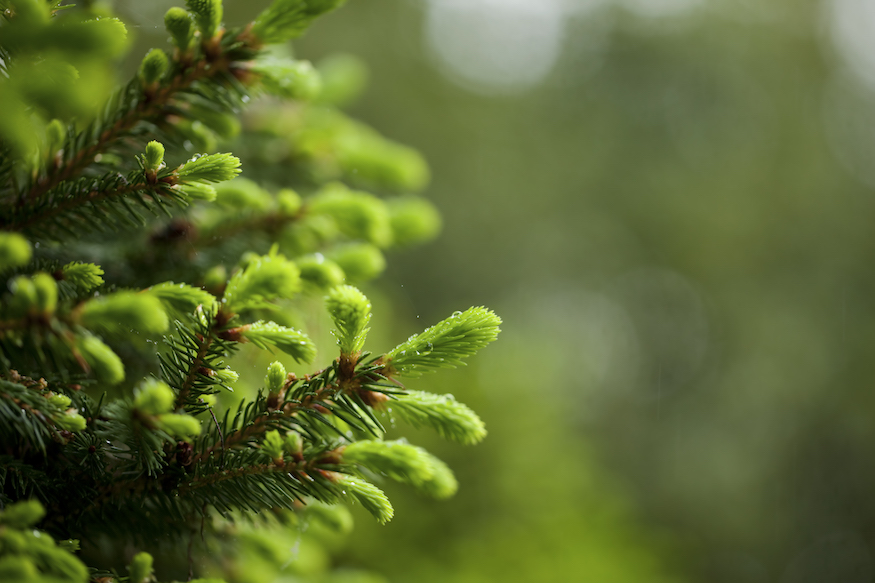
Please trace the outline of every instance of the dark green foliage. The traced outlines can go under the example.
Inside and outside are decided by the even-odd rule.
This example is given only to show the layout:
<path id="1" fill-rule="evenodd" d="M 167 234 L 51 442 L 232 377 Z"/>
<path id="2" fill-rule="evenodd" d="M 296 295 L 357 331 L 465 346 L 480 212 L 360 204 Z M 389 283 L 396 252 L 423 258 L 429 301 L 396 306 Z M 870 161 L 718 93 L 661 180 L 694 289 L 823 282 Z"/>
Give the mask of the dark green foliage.
<path id="1" fill-rule="evenodd" d="M 393 377 L 457 364 L 496 337 L 499 319 L 480 307 L 456 316 L 380 357 L 364 350 L 371 319 L 371 301 L 350 283 L 373 279 L 386 267 L 382 250 L 431 238 L 440 220 L 423 198 L 384 199 L 379 195 L 422 188 L 428 173 L 420 156 L 334 111 L 328 103 L 345 100 L 360 74 L 343 89 L 342 68 L 333 73 L 331 94 L 320 102 L 321 75 L 307 62 L 269 57 L 263 45 L 297 36 L 317 16 L 339 5 L 340 1 L 278 0 L 250 25 L 225 30 L 220 0 L 192 0 L 167 12 L 164 22 L 176 48 L 149 50 L 131 81 L 101 97 L 95 84 L 88 107 L 43 78 L 52 66 L 74 78 L 78 67 L 95 78 L 109 78 L 109 57 L 120 51 L 123 25 L 78 7 L 60 15 L 58 3 L 16 0 L 0 18 L 1 108 L 11 113 L 0 121 L 0 506 L 0 580 L 48 582 L 114 579 L 126 568 L 131 582 L 145 583 L 181 569 L 164 555 L 139 552 L 121 564 L 99 554 L 98 549 L 117 548 L 157 551 L 156 539 L 175 547 L 200 545 L 188 557 L 230 547 L 225 534 L 248 522 L 287 532 L 312 519 L 340 533 L 350 530 L 349 515 L 333 506 L 357 502 L 382 523 L 393 518 L 392 505 L 376 483 L 388 476 L 439 499 L 452 495 L 458 486 L 448 466 L 424 450 L 401 441 L 383 441 L 389 408 L 416 424 L 431 425 L 441 434 L 471 444 L 486 435 L 482 423 L 470 409 L 447 398 L 407 390 Z M 215 151 L 218 142 L 240 134 L 239 110 L 261 92 L 291 101 L 303 119 L 297 138 L 305 148 L 320 144 L 268 187 L 241 177 L 241 158 Z M 299 376 L 274 361 L 253 380 L 248 363 L 275 352 L 303 364 L 317 361 L 316 343 L 297 327 L 322 315 L 334 321 L 340 352 L 322 358 L 321 368 Z M 354 190 L 340 182 L 362 158 L 363 180 L 375 193 Z M 77 544 L 56 545 L 51 537 L 80 540 L 94 566 L 90 573 L 74 554 Z M 311 170 L 320 155 L 339 160 L 339 172 L 327 176 Z M 250 140 L 237 144 L 254 161 Z"/>

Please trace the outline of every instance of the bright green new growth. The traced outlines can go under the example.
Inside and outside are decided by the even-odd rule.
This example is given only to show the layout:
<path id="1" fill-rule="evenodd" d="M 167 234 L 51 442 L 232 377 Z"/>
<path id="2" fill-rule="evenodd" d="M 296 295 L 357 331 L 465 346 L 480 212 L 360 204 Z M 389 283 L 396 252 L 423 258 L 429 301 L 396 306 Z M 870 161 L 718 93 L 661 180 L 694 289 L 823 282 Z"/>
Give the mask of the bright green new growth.
<path id="1" fill-rule="evenodd" d="M 262 75 L 262 83 L 270 93 L 292 99 L 307 101 L 312 101 L 319 96 L 322 86 L 320 76 L 312 64 L 307 61 L 295 61 L 284 59 L 261 59 L 253 63 L 251 70 Z"/>
<path id="2" fill-rule="evenodd" d="M 124 23 L 117 18 L 96 18 L 82 23 L 90 28 L 87 36 L 91 36 L 95 45 L 99 46 L 103 45 L 104 52 L 109 55 L 114 55 L 119 53 L 127 47 L 128 42 L 127 29 Z"/>
<path id="3" fill-rule="evenodd" d="M 201 424 L 197 419 L 188 415 L 171 413 L 165 413 L 156 417 L 155 422 L 155 426 L 169 435 L 175 438 L 190 441 L 195 437 L 199 435 L 201 431 Z"/>
<path id="4" fill-rule="evenodd" d="M 151 49 L 146 55 L 141 63 L 138 75 L 144 86 L 149 86 L 159 81 L 166 73 L 170 66 L 167 56 L 163 50 L 157 49 Z"/>
<path id="5" fill-rule="evenodd" d="M 418 391 L 409 391 L 403 394 L 395 395 L 392 400 L 386 403 L 386 408 L 415 427 L 426 426 L 436 430 L 442 437 L 466 444 L 475 444 L 481 441 L 487 434 L 483 421 L 469 407 L 458 401 L 451 395 L 440 395 Z"/>
<path id="6" fill-rule="evenodd" d="M 384 441 L 360 440 L 345 447 L 342 454 L 343 460 L 348 463 L 358 464 L 386 475 L 395 480 L 412 485 L 422 492 L 440 499 L 449 497 L 456 493 L 458 485 L 451 471 L 443 462 L 423 449 L 409 444 L 403 441 Z"/>
<path id="7" fill-rule="evenodd" d="M 408 196 L 391 200 L 387 203 L 394 242 L 399 245 L 411 245 L 432 239 L 440 232 L 442 223 L 439 213 L 432 203 L 421 197 Z"/>
<path id="8" fill-rule="evenodd" d="M 124 25 L 107 17 L 90 22 L 56 16 L 60 1 L 20 0 L 2 19 L 0 94 L 0 176 L 0 508 L 0 581 L 83 582 L 111 576 L 97 557 L 91 574 L 69 553 L 77 544 L 54 545 L 50 536 L 82 538 L 89 548 L 117 544 L 132 553 L 157 540 L 179 541 L 201 527 L 204 545 L 194 542 L 192 556 L 216 549 L 231 582 L 239 583 L 228 534 L 246 516 L 277 541 L 313 520 L 342 534 L 352 527 L 344 502 L 359 502 L 382 523 L 392 519 L 393 508 L 381 490 L 363 478 L 387 476 L 442 499 L 458 488 L 450 468 L 425 450 L 403 442 L 361 441 L 384 433 L 380 412 L 436 428 L 442 435 L 468 443 L 482 439 L 486 429 L 469 408 L 446 397 L 409 391 L 394 379 L 420 365 L 395 352 L 385 357 L 364 351 L 371 318 L 371 303 L 358 289 L 344 284 L 372 279 L 386 268 L 383 251 L 436 235 L 440 222 L 431 205 L 406 193 L 424 188 L 429 170 L 420 154 L 351 119 L 332 106 L 358 93 L 365 75 L 362 63 L 348 57 L 324 68 L 328 84 L 308 62 L 276 59 L 262 45 L 299 35 L 316 16 L 341 4 L 338 0 L 277 0 L 253 23 L 223 30 L 219 0 L 188 0 L 189 10 L 170 8 L 163 20 L 177 50 L 149 50 L 132 80 L 109 94 L 108 58 L 120 49 Z M 325 295 L 340 350 L 312 370 L 289 373 L 280 361 L 268 365 L 263 386 L 246 371 L 276 348 L 300 362 L 315 360 L 316 345 L 293 325 L 322 320 L 320 296 Z M 267 164 L 275 171 L 267 187 L 239 175 L 239 158 L 215 153 L 219 138 L 230 138 L 246 131 L 239 145 L 257 173 Z M 452 359 L 477 349 L 477 323 L 434 337 Z M 152 555 L 139 552 L 128 567 L 132 583 L 153 583 Z M 238 114 L 248 103 L 272 128 L 263 132 L 247 117 L 245 130 Z M 277 102 L 250 104 L 261 91 L 294 101 L 285 112 Z M 155 554 L 159 573 L 180 566 Z M 180 160 L 205 151 L 177 167 L 165 165 L 165 156 Z M 35 79 L 48 84 L 38 97 L 29 93 Z M 271 139 L 270 147 L 248 146 L 248 138 Z M 328 574 L 301 574 L 307 580 L 340 580 Z M 15 524 L 34 545 L 29 555 Z M 30 497 L 44 504 L 14 505 Z"/>
<path id="9" fill-rule="evenodd" d="M 222 111 L 217 111 L 214 107 L 201 104 L 193 104 L 188 110 L 188 114 L 198 120 L 200 125 L 212 132 L 222 139 L 229 139 L 235 137 L 240 131 L 241 125 L 238 119 L 234 116 Z"/>
<path id="10" fill-rule="evenodd" d="M 61 428 L 61 429 L 73 432 L 81 431 L 85 429 L 87 424 L 86 419 L 73 410 L 68 410 L 63 415 L 59 415 L 52 417 L 53 422 Z"/>
<path id="11" fill-rule="evenodd" d="M 286 381 L 287 372 L 282 363 L 276 361 L 270 364 L 265 378 L 265 385 L 269 393 L 278 393 Z"/>
<path id="12" fill-rule="evenodd" d="M 175 186 L 179 193 L 191 200 L 199 200 L 207 202 L 211 202 L 215 200 L 217 196 L 217 192 L 215 188 L 207 184 L 196 182 L 190 182 L 192 183 L 180 184 Z"/>
<path id="13" fill-rule="evenodd" d="M 191 16 L 187 11 L 179 7 L 171 7 L 165 14 L 164 18 L 165 28 L 171 36 L 174 44 L 180 51 L 185 52 L 190 45 L 193 37 Z"/>
<path id="14" fill-rule="evenodd" d="M 344 474 L 337 474 L 336 484 L 342 488 L 342 494 L 351 500 L 359 502 L 368 512 L 382 524 L 388 523 L 394 515 L 394 509 L 383 491 L 363 479 Z"/>
<path id="15" fill-rule="evenodd" d="M 32 281 L 36 295 L 38 311 L 43 314 L 50 314 L 54 312 L 57 306 L 58 298 L 58 287 L 54 278 L 50 275 L 43 272 L 39 272 L 33 276 Z"/>
<path id="16" fill-rule="evenodd" d="M 296 261 L 301 273 L 301 279 L 305 282 L 321 290 L 325 290 L 333 288 L 342 284 L 345 279 L 345 274 L 338 264 L 332 260 L 326 259 L 321 253 L 312 255 L 299 257 Z"/>
<path id="17" fill-rule="evenodd" d="M 240 160 L 230 154 L 212 154 L 192 158 L 177 169 L 175 173 L 180 182 L 202 182 L 215 183 L 230 180 L 240 174 Z"/>
<path id="18" fill-rule="evenodd" d="M 31 256 L 31 247 L 29 242 L 24 237 L 17 233 L 0 232 L 0 272 L 27 264 Z"/>
<path id="19" fill-rule="evenodd" d="M 134 407 L 147 415 L 154 416 L 169 412 L 173 409 L 175 399 L 175 395 L 170 387 L 165 383 L 161 381 L 153 379 L 148 379 L 136 393 L 134 403 Z"/>
<path id="20" fill-rule="evenodd" d="M 108 346 L 95 336 L 87 335 L 78 338 L 77 348 L 98 379 L 111 385 L 121 382 L 125 377 L 124 367 L 120 359 Z"/>
<path id="21" fill-rule="evenodd" d="M 213 373 L 213 377 L 219 381 L 223 385 L 229 385 L 234 383 L 239 380 L 239 374 L 235 371 L 229 368 L 220 368 L 212 371 Z"/>
<path id="22" fill-rule="evenodd" d="M 175 393 L 165 382 L 154 379 L 148 379 L 136 392 L 133 404 L 134 418 L 143 423 L 149 428 L 161 431 L 174 438 L 185 440 L 190 440 L 201 433 L 201 423 L 194 417 L 185 414 L 173 413 L 176 397 Z"/>
<path id="23" fill-rule="evenodd" d="M 352 282 L 370 281 L 380 275 L 386 269 L 386 261 L 382 252 L 376 246 L 366 243 L 352 243 L 338 246 L 326 253 L 326 257 L 336 263 L 345 273 L 347 281 Z"/>
<path id="24" fill-rule="evenodd" d="M 276 196 L 276 199 L 278 207 L 284 215 L 291 217 L 296 215 L 300 211 L 302 203 L 300 195 L 293 190 L 288 188 L 279 190 Z"/>
<path id="25" fill-rule="evenodd" d="M 242 342 L 250 342 L 260 348 L 268 350 L 272 348 L 276 348 L 289 355 L 299 362 L 311 362 L 316 356 L 316 347 L 308 337 L 300 331 L 270 322 L 259 321 L 242 327 L 239 330 Z"/>
<path id="26" fill-rule="evenodd" d="M 342 354 L 353 355 L 361 351 L 369 330 L 368 325 L 371 318 L 371 303 L 356 287 L 346 285 L 337 287 L 330 291 L 326 298 L 326 307 L 334 322 L 336 329 L 337 342 Z"/>
<path id="27" fill-rule="evenodd" d="M 91 263 L 73 262 L 65 265 L 61 270 L 63 279 L 78 288 L 82 293 L 86 293 L 103 285 L 104 281 L 102 277 L 104 272 L 100 267 Z"/>
<path id="28" fill-rule="evenodd" d="M 221 0 L 186 0 L 186 5 L 194 17 L 198 30 L 200 31 L 202 40 L 212 39 L 217 33 L 221 24 L 223 13 L 223 8 Z"/>
<path id="29" fill-rule="evenodd" d="M 32 526 L 44 517 L 46 513 L 44 508 L 38 501 L 32 500 L 27 500 L 19 502 L 0 512 L 0 524 L 15 529 L 23 529 Z"/>
<path id="30" fill-rule="evenodd" d="M 318 69 L 322 82 L 322 90 L 319 95 L 319 102 L 341 106 L 349 103 L 361 93 L 367 81 L 368 73 L 366 65 L 357 57 L 353 55 L 340 53 L 327 57 L 319 62 Z"/>
<path id="31" fill-rule="evenodd" d="M 338 7 L 346 0 L 275 0 L 272 5 L 258 16 L 252 30 L 253 34 L 263 42 L 267 44 L 278 43 L 292 39 L 304 32 L 314 18 Z"/>
<path id="32" fill-rule="evenodd" d="M 144 552 L 136 554 L 132 559 L 128 568 L 130 579 L 130 583 L 147 583 L 151 577 L 153 572 L 153 559 L 151 555 Z"/>
<path id="33" fill-rule="evenodd" d="M 439 368 L 451 368 L 463 365 L 463 359 L 474 354 L 489 343 L 495 340 L 500 330 L 501 319 L 491 311 L 482 307 L 455 313 L 449 318 L 428 329 L 419 335 L 412 336 L 405 342 L 395 348 L 386 355 L 386 364 L 391 373 L 399 376 L 416 377 Z"/>
<path id="34" fill-rule="evenodd" d="M 46 533 L 35 530 L 34 527 L 45 514 L 42 504 L 34 500 L 18 502 L 0 510 L 0 580 L 12 583 L 86 583 L 89 579 L 89 572 L 86 566 L 66 548 L 59 545 Z"/>
<path id="35" fill-rule="evenodd" d="M 79 313 L 79 320 L 82 325 L 90 329 L 116 333 L 123 333 L 132 330 L 148 333 L 158 333 L 166 331 L 169 325 L 168 319 L 160 300 L 152 295 L 125 291 L 98 297 L 83 304 Z"/>
<path id="36" fill-rule="evenodd" d="M 11 282 L 9 286 L 12 296 L 5 307 L 7 315 L 20 318 L 36 311 L 37 303 L 36 289 L 31 278 L 24 276 L 17 276 Z"/>
<path id="37" fill-rule="evenodd" d="M 320 523 L 332 532 L 342 535 L 349 534 L 352 530 L 354 525 L 352 515 L 346 507 L 341 505 L 331 505 L 323 503 L 317 501 L 313 501 L 306 506 L 304 511 L 308 517 L 314 517 L 318 519 Z"/>
<path id="38" fill-rule="evenodd" d="M 236 209 L 265 210 L 271 205 L 271 197 L 269 193 L 254 182 L 243 177 L 239 177 L 219 185 L 216 188 L 217 195 L 216 202 L 221 205 Z"/>
<path id="39" fill-rule="evenodd" d="M 161 169 L 165 166 L 164 162 L 165 148 L 161 143 L 153 140 L 146 145 L 143 162 L 144 162 L 144 170 L 148 172 L 154 173 Z"/>
<path id="40" fill-rule="evenodd" d="M 233 313 L 238 313 L 244 310 L 269 306 L 271 301 L 282 298 L 289 299 L 301 289 L 300 272 L 296 265 L 281 255 L 266 255 L 251 262 L 243 269 L 234 274 L 228 284 L 223 299 L 223 308 Z"/>
<path id="41" fill-rule="evenodd" d="M 165 282 L 151 287 L 146 291 L 149 295 L 153 296 L 162 302 L 164 308 L 168 313 L 178 317 L 193 313 L 199 306 L 203 306 L 205 312 L 212 313 L 216 304 L 216 300 L 214 296 L 200 288 L 196 288 L 186 284 L 169 282 Z"/>
<path id="42" fill-rule="evenodd" d="M 392 243 L 392 232 L 388 209 L 382 200 L 363 192 L 353 191 L 340 184 L 335 183 L 322 190 L 310 203 L 310 212 L 315 215 L 326 214 L 334 219 L 342 233 L 351 239 L 360 239 L 371 243 L 379 247 L 385 247 Z"/>
<path id="43" fill-rule="evenodd" d="M 45 455 L 47 443 L 57 439 L 60 430 L 81 430 L 85 425 L 85 420 L 71 405 L 71 401 L 68 397 L 35 387 L 28 387 L 18 383 L 13 383 L 0 379 L 0 390 L 5 397 L 0 399 L 0 413 L 6 421 L 0 428 L 0 440 L 6 442 L 18 435 L 26 435 L 31 438 L 35 448 Z M 42 417 L 34 419 L 20 413 L 22 406 L 42 412 Z M 3 479 L 3 466 L 0 466 L 0 480 Z"/>
<path id="44" fill-rule="evenodd" d="M 272 460 L 274 460 L 278 463 L 282 462 L 284 455 L 284 441 L 277 430 L 271 430 L 265 434 L 261 447 L 265 454 Z"/>

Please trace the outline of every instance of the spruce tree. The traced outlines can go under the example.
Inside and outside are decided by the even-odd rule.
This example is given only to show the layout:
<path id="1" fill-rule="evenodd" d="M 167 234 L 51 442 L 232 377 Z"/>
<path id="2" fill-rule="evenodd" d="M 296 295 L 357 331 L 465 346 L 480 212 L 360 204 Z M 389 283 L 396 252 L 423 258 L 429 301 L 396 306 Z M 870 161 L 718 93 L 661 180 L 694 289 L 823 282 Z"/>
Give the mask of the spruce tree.
<path id="1" fill-rule="evenodd" d="M 466 444 L 478 443 L 487 433 L 476 413 L 453 397 L 414 390 L 401 382 L 459 364 L 497 337 L 500 319 L 482 306 L 460 311 L 380 355 L 366 349 L 373 305 L 356 285 L 379 276 L 385 265 L 384 250 L 426 241 L 440 228 L 435 208 L 414 193 L 424 188 L 428 170 L 418 153 L 379 135 L 339 110 L 361 83 L 361 71 L 350 57 L 337 57 L 318 67 L 289 56 L 288 43 L 343 0 L 277 0 L 242 28 L 224 28 L 221 0 L 187 0 L 186 8 L 170 8 L 164 22 L 172 46 L 148 51 L 130 82 L 112 89 L 113 69 L 127 46 L 125 24 L 89 4 L 75 8 L 56 0 L 2 0 L 0 4 L 0 441 L 0 581 L 66 582 L 194 579 L 217 581 L 371 581 L 371 575 L 328 569 L 319 543 L 350 530 L 349 504 L 358 504 L 384 524 L 394 512 L 378 483 L 395 479 L 437 499 L 451 496 L 458 486 L 448 466 L 420 447 L 386 436 L 388 421 L 431 428 L 443 437 Z M 323 357 L 303 328 L 322 314 L 332 323 L 337 352 Z M 261 352 L 285 355 L 253 375 L 238 371 L 241 352 L 258 363 Z M 262 181 L 241 177 L 241 158 L 214 149 L 233 138 Z M 261 104 L 242 132 L 240 118 L 257 97 Z M 294 561 L 276 549 L 295 546 Z M 289 373 L 291 359 L 307 370 Z"/>

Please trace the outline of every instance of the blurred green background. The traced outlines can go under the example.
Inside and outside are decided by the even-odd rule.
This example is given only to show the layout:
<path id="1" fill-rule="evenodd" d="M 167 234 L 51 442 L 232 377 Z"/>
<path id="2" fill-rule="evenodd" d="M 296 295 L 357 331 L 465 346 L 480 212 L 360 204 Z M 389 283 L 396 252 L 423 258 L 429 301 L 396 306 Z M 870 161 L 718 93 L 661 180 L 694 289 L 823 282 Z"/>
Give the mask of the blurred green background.
<path id="1" fill-rule="evenodd" d="M 455 499 L 437 504 L 388 487 L 398 517 L 384 528 L 361 515 L 340 559 L 345 564 L 373 568 L 395 582 L 583 581 L 588 582 L 865 583 L 875 579 L 875 365 L 875 275 L 875 162 L 875 4 L 861 0 L 355 0 L 317 24 L 295 47 L 298 56 L 315 60 L 340 50 L 360 56 L 370 66 L 370 86 L 350 111 L 389 137 L 420 149 L 432 167 L 430 197 L 444 213 L 444 234 L 429 246 L 390 256 L 388 273 L 366 291 L 382 296 L 377 305 L 398 315 L 388 344 L 455 310 L 485 304 L 505 318 L 502 337 L 465 369 L 418 382 L 416 388 L 453 393 L 483 416 L 491 433 L 483 445 L 467 448 L 437 442 L 424 433 L 411 439 L 443 457 L 456 471 L 462 487 Z M 142 22 L 131 62 L 161 40 L 160 19 L 170 2 L 118 6 L 127 21 Z M 256 13 L 252 3 L 228 1 L 225 20 L 233 26 Z"/>

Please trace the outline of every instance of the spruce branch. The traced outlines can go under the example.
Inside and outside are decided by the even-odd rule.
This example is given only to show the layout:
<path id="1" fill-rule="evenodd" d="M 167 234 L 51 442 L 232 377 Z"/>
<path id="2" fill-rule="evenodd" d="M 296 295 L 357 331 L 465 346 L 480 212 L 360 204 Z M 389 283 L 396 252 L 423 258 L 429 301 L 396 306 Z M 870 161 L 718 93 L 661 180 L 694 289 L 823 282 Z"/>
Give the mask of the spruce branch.
<path id="1" fill-rule="evenodd" d="M 212 90 L 229 91 L 240 96 L 242 88 L 234 75 L 244 75 L 244 60 L 253 56 L 242 47 L 232 54 L 242 60 L 234 61 L 228 56 L 221 56 L 212 60 L 199 60 L 188 66 L 178 62 L 173 76 L 164 84 L 145 95 L 141 80 L 137 78 L 111 97 L 104 109 L 105 116 L 100 117 L 84 132 L 64 148 L 64 158 L 56 165 L 48 169 L 44 175 L 32 185 L 24 199 L 29 201 L 38 200 L 63 182 L 68 181 L 94 162 L 95 157 L 126 139 L 137 135 L 142 124 L 166 127 L 165 119 L 170 115 L 181 113 L 175 101 L 210 90 L 200 85 L 207 83 L 215 85 Z"/>
<path id="2" fill-rule="evenodd" d="M 341 358 L 357 355 L 362 349 L 369 329 L 367 327 L 371 318 L 371 305 L 367 298 L 357 288 L 350 286 L 340 286 L 330 291 L 326 298 L 326 306 L 335 323 L 338 338 L 337 343 L 341 350 Z"/>
<path id="3" fill-rule="evenodd" d="M 0 579 L 30 579 L 42 559 L 63 566 L 71 559 L 46 548 L 20 561 L 11 572 L 5 536 L 11 527 L 93 540 L 96 531 L 129 543 L 190 535 L 193 525 L 209 531 L 217 514 L 230 522 L 268 509 L 287 517 L 309 505 L 314 516 L 328 513 L 328 504 L 360 503 L 382 523 L 395 513 L 385 494 L 368 479 L 390 478 L 442 499 L 458 487 L 448 466 L 424 450 L 402 441 L 384 441 L 383 411 L 470 444 L 484 437 L 483 422 L 455 399 L 408 390 L 394 379 L 457 364 L 495 338 L 500 320 L 488 310 L 475 307 L 421 333 L 381 358 L 364 350 L 371 322 L 371 303 L 357 288 L 342 284 L 376 277 L 386 266 L 381 249 L 422 240 L 440 228 L 434 208 L 421 199 L 387 200 L 309 174 L 304 198 L 286 187 L 274 193 L 238 176 L 240 163 L 232 154 L 200 154 L 173 168 L 164 158 L 189 139 L 199 151 L 211 151 L 210 140 L 239 133 L 238 111 L 248 95 L 262 91 L 298 101 L 319 100 L 320 107 L 298 109 L 312 117 L 295 136 L 296 177 L 325 150 L 337 178 L 358 173 L 379 192 L 422 188 L 428 171 L 419 155 L 334 112 L 330 101 L 348 92 L 306 62 L 273 58 L 263 46 L 298 36 L 315 17 L 341 4 L 343 0 L 277 0 L 251 24 L 238 29 L 223 29 L 221 0 L 187 0 L 188 11 L 174 7 L 164 17 L 174 48 L 149 50 L 130 83 L 114 92 L 93 121 L 84 125 L 60 106 L 43 117 L 43 105 L 15 93 L 0 132 L 21 131 L 14 144 L 0 143 L 0 274 L 4 288 L 0 312 L 0 528 Z M 300 379 L 278 362 L 269 365 L 262 389 L 251 386 L 226 364 L 241 344 L 283 352 L 302 362 L 315 359 L 315 344 L 280 314 L 271 322 L 265 316 L 302 292 L 325 293 L 340 353 L 334 361 Z M 0 53 L 0 77 L 51 70 L 20 61 L 21 46 L 39 58 L 40 44 L 24 29 L 5 26 Z M 90 25 L 93 46 L 75 49 L 84 60 L 120 30 L 118 20 L 72 28 L 83 35 Z M 51 33 L 58 2 L 25 1 L 14 7 L 34 8 L 40 35 Z M 146 583 L 154 577 L 151 554 L 139 553 L 128 566 L 131 582 Z M 149 213 L 174 219 L 137 250 Z M 244 392 L 235 412 L 214 394 L 234 388 Z M 38 573 L 48 581 L 81 574 L 73 563 L 66 569 Z M 28 496 L 40 500 L 47 512 L 41 523 L 35 505 L 9 506 Z M 178 209 L 199 200 L 216 203 L 173 218 Z M 185 239 L 188 253 L 173 255 L 164 243 Z M 120 396 L 116 386 L 128 375 L 134 393 Z M 230 253 L 198 253 L 217 244 Z M 242 254 L 238 269 L 222 263 Z M 166 334 L 159 344 L 143 335 Z M 93 568 L 93 581 L 110 573 Z M 91 393 L 109 387 L 99 399 Z"/>
<path id="4" fill-rule="evenodd" d="M 458 485 L 452 473 L 444 463 L 423 449 L 409 444 L 403 441 L 388 441 L 360 440 L 344 447 L 340 453 L 342 461 L 359 465 L 388 476 L 392 479 L 412 485 L 423 492 L 438 498 L 447 498 L 454 494 Z"/>
<path id="5" fill-rule="evenodd" d="M 468 309 L 464 312 L 456 312 L 449 318 L 431 327 L 420 334 L 412 336 L 405 342 L 395 348 L 386 355 L 384 362 L 389 375 L 417 377 L 427 372 L 432 372 L 440 368 L 451 368 L 464 365 L 463 359 L 472 355 L 491 342 L 495 340 L 500 330 L 501 319 L 490 310 L 480 307 Z"/>
<path id="6" fill-rule="evenodd" d="M 242 343 L 249 342 L 263 349 L 268 349 L 276 348 L 289 355 L 299 362 L 310 362 L 315 358 L 316 352 L 315 345 L 306 335 L 299 331 L 279 325 L 273 322 L 258 321 L 254 323 L 233 328 L 223 333 L 223 338 L 235 340 Z"/>
<path id="7" fill-rule="evenodd" d="M 481 419 L 467 406 L 459 402 L 451 395 L 439 395 L 418 391 L 408 391 L 404 393 L 391 395 L 390 399 L 382 402 L 378 406 L 404 419 L 416 427 L 427 426 L 435 430 L 443 437 L 466 444 L 476 444 L 486 437 L 485 426 Z"/>

